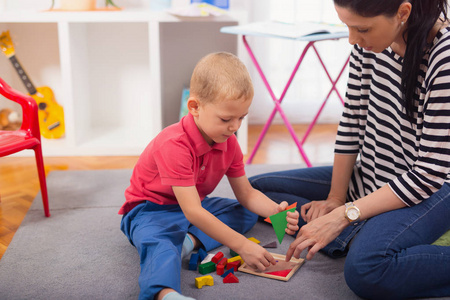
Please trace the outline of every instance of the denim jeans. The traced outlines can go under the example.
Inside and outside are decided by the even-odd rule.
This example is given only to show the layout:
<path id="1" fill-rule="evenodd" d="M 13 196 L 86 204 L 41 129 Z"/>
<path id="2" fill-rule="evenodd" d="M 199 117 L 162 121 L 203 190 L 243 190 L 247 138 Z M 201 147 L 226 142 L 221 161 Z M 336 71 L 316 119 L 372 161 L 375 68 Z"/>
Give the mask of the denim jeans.
<path id="1" fill-rule="evenodd" d="M 197 237 L 207 252 L 222 245 L 210 237 L 189 222 L 184 215 L 179 205 L 160 205 L 147 201 L 140 204 L 122 217 L 121 229 L 128 238 L 131 244 L 135 246 L 139 254 L 141 270 L 139 278 L 140 293 L 139 300 L 148 299 L 153 299 L 160 290 L 167 287 L 171 288 L 181 293 L 181 254 L 183 241 L 188 232 Z M 202 200 L 202 207 L 208 211 L 231 228 L 240 233 L 245 233 L 253 227 L 257 220 L 257 215 L 244 208 L 237 200 L 217 197 L 213 197 Z"/>
<path id="2" fill-rule="evenodd" d="M 398 299 L 424 297 L 439 297 L 450 296 L 450 247 L 430 245 L 450 228 L 450 186 L 447 182 L 441 189 L 432 196 L 418 205 L 384 213 L 362 222 L 355 226 L 349 226 L 332 242 L 321 251 L 332 257 L 347 255 L 344 274 L 348 286 L 360 297 L 371 299 Z M 332 167 L 316 167 L 294 170 L 277 172 L 258 175 L 250 178 L 251 184 L 276 202 L 286 201 L 289 203 L 298 202 L 297 208 L 312 200 L 325 200 L 329 192 L 331 181 Z M 299 227 L 305 224 L 299 219 Z M 353 239 L 350 248 L 348 243 Z"/>

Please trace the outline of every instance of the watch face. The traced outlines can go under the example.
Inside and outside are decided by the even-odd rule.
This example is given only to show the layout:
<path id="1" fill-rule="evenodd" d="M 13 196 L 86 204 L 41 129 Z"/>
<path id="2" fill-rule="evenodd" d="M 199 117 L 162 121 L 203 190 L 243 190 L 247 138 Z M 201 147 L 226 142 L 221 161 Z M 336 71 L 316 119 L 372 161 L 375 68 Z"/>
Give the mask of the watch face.
<path id="1" fill-rule="evenodd" d="M 358 209 L 353 208 L 349 208 L 351 209 L 348 209 L 347 214 L 348 218 L 352 220 L 357 220 L 359 216 L 359 214 L 357 210 Z"/>

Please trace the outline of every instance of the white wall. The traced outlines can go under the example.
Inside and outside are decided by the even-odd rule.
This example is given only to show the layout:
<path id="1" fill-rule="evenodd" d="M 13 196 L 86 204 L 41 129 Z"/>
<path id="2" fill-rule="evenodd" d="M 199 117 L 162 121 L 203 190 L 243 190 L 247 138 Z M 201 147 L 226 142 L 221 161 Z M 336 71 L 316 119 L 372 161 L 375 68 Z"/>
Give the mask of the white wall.
<path id="1" fill-rule="evenodd" d="M 310 122 L 323 101 L 331 86 L 326 75 L 313 51 L 309 51 L 283 101 L 283 109 L 292 123 L 306 123 Z M 230 10 L 247 10 L 249 22 L 276 20 L 280 20 L 288 22 L 307 21 L 314 21 L 339 22 L 335 12 L 332 0 L 230 0 Z M 276 96 L 280 96 L 290 74 L 306 43 L 272 38 L 261 38 L 249 37 L 248 40 L 254 51 Z M 249 124 L 264 124 L 274 106 L 268 93 L 242 44 L 239 39 L 239 55 L 248 67 L 254 81 L 255 89 L 255 98 L 249 114 Z M 335 78 L 345 61 L 350 49 L 346 39 L 338 41 L 329 41 L 317 43 L 317 48 L 329 70 L 332 77 Z M 45 10 L 49 8 L 52 0 L 0 0 L 0 10 Z M 326 105 L 319 122 L 334 123 L 338 121 L 343 107 L 334 92 Z M 127 9 L 149 9 L 151 0 L 112 0 L 118 5 Z M 341 95 L 345 95 L 346 70 L 338 85 Z M 172 0 L 172 6 L 188 5 L 191 0 Z M 98 7 L 105 6 L 105 0 L 97 0 Z M 281 118 L 277 114 L 274 123 L 282 123 Z M 59 6 L 59 0 L 55 0 L 55 7 Z M 28 70 L 33 66 L 27 65 Z"/>

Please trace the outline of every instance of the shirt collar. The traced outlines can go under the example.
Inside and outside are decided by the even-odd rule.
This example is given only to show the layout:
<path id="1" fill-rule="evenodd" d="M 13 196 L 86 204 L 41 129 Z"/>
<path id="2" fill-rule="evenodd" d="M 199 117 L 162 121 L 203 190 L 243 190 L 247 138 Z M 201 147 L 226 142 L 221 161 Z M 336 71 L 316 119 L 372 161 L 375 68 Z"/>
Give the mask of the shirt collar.
<path id="1" fill-rule="evenodd" d="M 190 140 L 191 144 L 195 150 L 197 156 L 201 156 L 214 149 L 226 152 L 227 150 L 227 142 L 220 143 L 216 143 L 211 147 L 206 141 L 195 123 L 193 116 L 189 113 L 184 117 L 182 119 L 182 125 L 186 134 Z"/>

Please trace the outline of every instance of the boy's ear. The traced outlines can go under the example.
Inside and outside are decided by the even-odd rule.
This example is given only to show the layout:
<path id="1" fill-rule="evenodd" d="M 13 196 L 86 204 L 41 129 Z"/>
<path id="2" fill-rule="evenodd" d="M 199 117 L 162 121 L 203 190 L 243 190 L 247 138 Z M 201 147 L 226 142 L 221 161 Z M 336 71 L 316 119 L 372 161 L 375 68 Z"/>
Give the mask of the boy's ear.
<path id="1" fill-rule="evenodd" d="M 197 98 L 193 97 L 189 97 L 188 101 L 187 102 L 187 106 L 188 110 L 193 116 L 197 116 L 198 115 L 198 111 L 200 106 L 200 104 Z"/>

